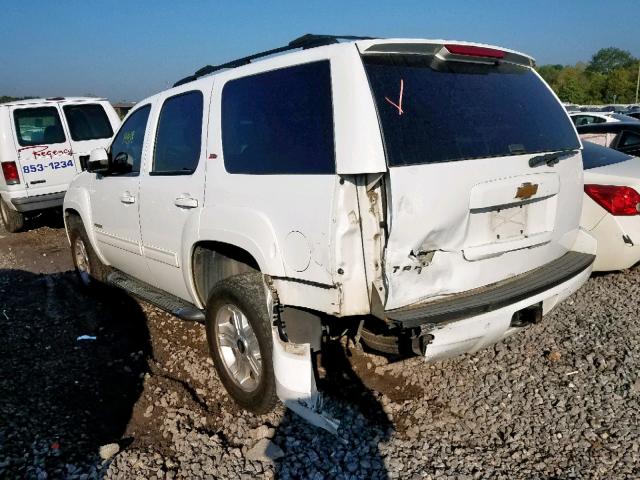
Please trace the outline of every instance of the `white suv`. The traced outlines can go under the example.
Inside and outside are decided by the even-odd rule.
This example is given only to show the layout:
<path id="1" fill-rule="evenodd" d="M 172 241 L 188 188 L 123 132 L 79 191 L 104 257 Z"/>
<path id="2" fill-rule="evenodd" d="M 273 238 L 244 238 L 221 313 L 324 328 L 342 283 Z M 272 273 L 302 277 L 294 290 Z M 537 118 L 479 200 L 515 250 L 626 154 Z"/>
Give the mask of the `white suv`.
<path id="1" fill-rule="evenodd" d="M 49 208 L 62 206 L 64 194 L 72 178 L 80 171 L 91 150 L 108 145 L 114 131 L 120 124 L 119 117 L 107 100 L 95 98 L 57 98 L 23 100 L 0 105 L 0 159 L 2 170 L 0 178 L 0 216 L 8 232 L 16 232 L 23 227 L 26 214 Z"/>
<path id="2" fill-rule="evenodd" d="M 323 335 L 347 334 L 373 349 L 392 354 L 422 355 L 431 360 L 481 349 L 537 321 L 588 279 L 594 257 L 596 242 L 579 228 L 582 197 L 581 144 L 573 125 L 558 99 L 533 69 L 534 61 L 521 53 L 489 46 L 447 41 L 362 39 L 339 43 L 337 37 L 307 35 L 285 47 L 217 66 L 207 66 L 169 89 L 139 103 L 127 116 L 109 149 L 93 151 L 88 170 L 73 181 L 63 204 L 74 261 L 83 282 L 99 281 L 117 285 L 181 317 L 205 321 L 213 362 L 228 392 L 241 406 L 260 413 L 272 408 L 276 395 L 294 410 L 327 429 L 334 425 L 319 413 L 313 363 Z"/>

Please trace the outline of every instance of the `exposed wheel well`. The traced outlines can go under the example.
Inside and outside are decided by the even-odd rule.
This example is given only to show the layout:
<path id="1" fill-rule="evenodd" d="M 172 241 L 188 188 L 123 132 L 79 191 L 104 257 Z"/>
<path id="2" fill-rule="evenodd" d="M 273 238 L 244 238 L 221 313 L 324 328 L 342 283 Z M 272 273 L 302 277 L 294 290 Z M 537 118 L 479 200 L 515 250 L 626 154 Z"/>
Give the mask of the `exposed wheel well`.
<path id="1" fill-rule="evenodd" d="M 192 266 L 195 287 L 200 300 L 203 305 L 207 303 L 211 290 L 219 281 L 241 273 L 260 271 L 258 263 L 250 253 L 239 247 L 226 243 L 211 241 L 206 241 L 195 244 L 192 255 Z"/>
<path id="2" fill-rule="evenodd" d="M 79 218 L 81 218 L 80 214 L 75 209 L 67 208 L 64 212 L 64 216 L 65 222 L 66 222 L 68 218 L 72 216 L 76 216 Z"/>

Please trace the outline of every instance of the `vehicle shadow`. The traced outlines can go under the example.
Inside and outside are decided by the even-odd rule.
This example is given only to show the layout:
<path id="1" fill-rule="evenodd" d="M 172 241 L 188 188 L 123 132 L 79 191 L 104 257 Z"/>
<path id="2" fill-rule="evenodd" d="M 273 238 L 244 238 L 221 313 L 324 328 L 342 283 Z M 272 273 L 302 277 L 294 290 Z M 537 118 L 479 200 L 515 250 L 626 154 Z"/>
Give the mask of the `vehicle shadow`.
<path id="1" fill-rule="evenodd" d="M 19 270 L 0 269 L 0 354 L 3 360 L 0 367 L 0 478 L 65 478 L 76 472 L 90 473 L 91 477 L 101 477 L 99 451 L 101 445 L 116 443 L 123 447 L 127 440 L 120 440 L 131 417 L 132 408 L 142 391 L 144 376 L 148 369 L 147 359 L 152 352 L 144 313 L 136 301 L 123 292 L 103 289 L 90 295 L 78 295 L 79 284 L 73 272 L 50 274 L 35 274 Z"/>
<path id="2" fill-rule="evenodd" d="M 48 227 L 54 229 L 64 228 L 64 220 L 62 210 L 61 208 L 53 208 L 34 213 L 28 214 L 25 219 L 25 226 L 19 231 L 25 232 L 37 229 L 43 227 Z"/>
<path id="3" fill-rule="evenodd" d="M 351 348 L 338 341 L 328 341 L 323 347 L 320 365 L 325 374 L 318 386 L 325 396 L 325 409 L 329 415 L 341 422 L 337 437 L 312 425 L 288 409 L 281 424 L 276 427 L 276 442 L 283 446 L 285 457 L 276 463 L 276 478 L 351 478 L 384 479 L 389 478 L 379 444 L 388 441 L 395 429 L 393 422 L 385 412 L 377 394 L 365 385 L 353 367 L 353 357 Z"/>

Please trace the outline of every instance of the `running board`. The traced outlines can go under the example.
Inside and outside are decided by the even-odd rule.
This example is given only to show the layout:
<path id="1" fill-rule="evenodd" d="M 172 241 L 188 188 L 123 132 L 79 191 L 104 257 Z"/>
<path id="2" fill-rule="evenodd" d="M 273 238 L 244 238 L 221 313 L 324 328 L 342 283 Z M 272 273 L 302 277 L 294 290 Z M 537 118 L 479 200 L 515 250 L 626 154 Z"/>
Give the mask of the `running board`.
<path id="1" fill-rule="evenodd" d="M 120 288 L 141 299 L 171 314 L 184 320 L 204 322 L 205 318 L 203 311 L 199 309 L 194 305 L 182 299 L 134 278 L 122 272 L 115 270 L 107 276 L 107 283 L 116 287 Z"/>

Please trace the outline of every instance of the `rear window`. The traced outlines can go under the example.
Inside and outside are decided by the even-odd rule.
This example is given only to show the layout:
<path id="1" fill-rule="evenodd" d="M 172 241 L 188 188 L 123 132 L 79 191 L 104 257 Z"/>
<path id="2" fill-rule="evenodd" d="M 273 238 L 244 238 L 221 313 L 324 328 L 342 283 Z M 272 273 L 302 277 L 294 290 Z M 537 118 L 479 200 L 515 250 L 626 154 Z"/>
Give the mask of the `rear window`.
<path id="1" fill-rule="evenodd" d="M 587 141 L 583 141 L 584 148 L 582 154 L 583 163 L 584 169 L 592 169 L 626 161 L 633 158 L 627 154 Z"/>
<path id="2" fill-rule="evenodd" d="M 575 149 L 579 148 L 579 141 L 565 111 L 546 86 L 529 68 L 511 64 L 491 65 L 440 61 L 431 55 L 371 55 L 363 58 L 377 107 L 389 165 L 399 166 Z"/>
<path id="3" fill-rule="evenodd" d="M 36 108 L 20 109 L 14 111 L 14 118 L 18 142 L 22 146 L 29 146 L 45 144 L 54 144 L 66 142 L 66 138 L 62 127 L 60 118 L 56 107 L 40 107 Z"/>
<path id="4" fill-rule="evenodd" d="M 113 131 L 106 113 L 101 105 L 97 104 L 84 104 L 82 105 L 67 105 L 63 107 L 64 112 L 67 120 L 71 136 L 74 141 L 82 141 L 98 139 L 109 138 L 113 135 Z"/>

